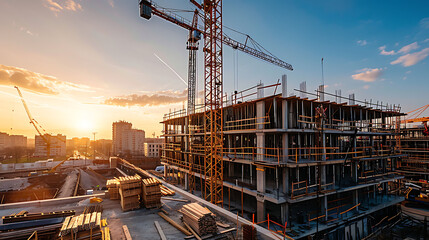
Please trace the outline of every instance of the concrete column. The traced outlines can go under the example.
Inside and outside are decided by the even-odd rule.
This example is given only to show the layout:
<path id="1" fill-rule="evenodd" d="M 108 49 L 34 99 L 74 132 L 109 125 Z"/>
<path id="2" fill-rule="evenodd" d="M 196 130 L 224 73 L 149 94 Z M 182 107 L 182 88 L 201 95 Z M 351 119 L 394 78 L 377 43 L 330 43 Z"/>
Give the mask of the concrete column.
<path id="1" fill-rule="evenodd" d="M 326 165 L 322 165 L 324 166 L 320 166 L 320 172 L 321 170 L 320 177 L 321 175 L 320 179 L 321 177 L 320 182 L 321 180 L 320 184 L 322 185 L 326 184 Z"/>
<path id="2" fill-rule="evenodd" d="M 284 129 L 288 129 L 288 102 L 287 100 L 283 100 L 282 103 L 282 128 Z"/>
<path id="3" fill-rule="evenodd" d="M 326 222 L 327 218 L 327 208 L 328 210 L 327 204 L 328 200 L 327 202 L 327 196 L 323 196 L 322 198 L 321 196 L 321 215 L 325 215 L 325 217 L 321 219 L 324 219 Z"/>
<path id="4" fill-rule="evenodd" d="M 283 74 L 285 75 L 282 75 L 282 97 L 285 98 L 287 97 L 287 75 Z"/>
<path id="5" fill-rule="evenodd" d="M 283 160 L 287 161 L 289 159 L 289 155 L 287 154 L 289 154 L 288 150 L 289 142 L 288 133 L 283 133 L 282 138 L 282 142 L 283 156 Z"/>
<path id="6" fill-rule="evenodd" d="M 256 216 L 257 220 L 255 221 L 260 222 L 266 220 L 266 216 L 265 207 L 264 201 L 261 201 L 257 200 L 257 212 Z"/>
<path id="7" fill-rule="evenodd" d="M 289 207 L 289 203 L 285 203 L 281 205 L 281 220 L 283 225 L 284 225 L 286 221 L 287 222 L 289 223 Z M 291 224 L 288 224 L 288 225 L 289 226 Z"/>
<path id="8" fill-rule="evenodd" d="M 166 178 L 167 180 L 168 176 L 168 166 L 166 165 L 164 165 L 164 178 Z"/>
<path id="9" fill-rule="evenodd" d="M 322 157 L 322 161 L 326 161 L 326 135 L 324 131 L 322 134 L 322 145 L 323 149 L 322 153 L 323 153 Z"/>
<path id="10" fill-rule="evenodd" d="M 282 177 L 283 193 L 288 194 L 289 192 L 289 168 L 285 167 L 283 168 L 282 169 Z"/>
<path id="11" fill-rule="evenodd" d="M 274 128 L 278 128 L 277 113 L 277 99 L 275 98 L 273 98 L 273 108 L 274 124 Z"/>
<path id="12" fill-rule="evenodd" d="M 184 173 L 184 187 L 187 192 L 189 189 L 189 183 L 188 179 L 189 181 L 188 177 L 189 179 L 189 175 L 188 173 Z"/>
<path id="13" fill-rule="evenodd" d="M 353 191 L 353 204 L 354 206 L 358 204 L 359 202 L 358 194 L 358 190 L 357 189 Z M 356 210 L 358 210 L 358 207 L 356 207 Z"/>
<path id="14" fill-rule="evenodd" d="M 351 172 L 352 176 L 352 178 L 357 184 L 358 178 L 357 168 L 357 164 L 356 162 L 352 162 L 351 168 L 352 174 Z"/>
<path id="15" fill-rule="evenodd" d="M 257 175 L 257 199 L 256 197 L 257 203 L 257 221 L 259 222 L 264 220 L 265 218 L 265 209 L 264 198 L 266 186 L 265 171 L 266 170 L 262 167 L 258 166 L 256 169 Z"/>
<path id="16" fill-rule="evenodd" d="M 256 133 L 257 147 L 257 154 L 258 152 L 257 159 L 259 161 L 263 161 L 264 159 L 264 155 L 262 155 L 266 153 L 264 152 L 265 144 L 265 134 L 263 133 Z"/>
<path id="17" fill-rule="evenodd" d="M 184 138 L 185 151 L 189 151 L 189 147 L 190 137 L 189 135 L 186 135 Z M 189 118 L 185 118 L 185 122 L 184 131 L 186 134 L 189 134 Z"/>
<path id="18" fill-rule="evenodd" d="M 266 185 L 265 170 L 263 167 L 258 166 L 256 169 L 257 175 L 257 191 L 262 194 L 265 194 Z"/>
<path id="19" fill-rule="evenodd" d="M 228 173 L 230 174 L 227 174 L 231 177 L 235 176 L 234 175 L 234 163 L 230 162 L 229 161 L 228 168 Z"/>

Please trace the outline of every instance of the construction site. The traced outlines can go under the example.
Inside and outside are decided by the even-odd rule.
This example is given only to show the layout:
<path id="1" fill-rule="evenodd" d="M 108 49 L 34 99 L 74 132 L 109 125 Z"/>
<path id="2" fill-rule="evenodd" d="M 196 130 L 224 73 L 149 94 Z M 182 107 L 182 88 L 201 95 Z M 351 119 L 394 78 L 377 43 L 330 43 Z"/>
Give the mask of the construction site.
<path id="1" fill-rule="evenodd" d="M 139 0 L 136 5 L 142 25 L 150 25 L 153 17 L 186 31 L 187 71 L 186 98 L 181 109 L 162 113 L 164 118 L 156 120 L 163 127 L 159 137 L 147 138 L 144 130 L 133 127 L 130 121 L 119 120 L 112 123 L 112 140 L 103 146 L 104 153 L 96 149 L 95 130 L 93 143 L 86 137 L 87 144 L 73 148 L 73 154 L 66 154 L 67 136 L 51 134 L 34 118 L 19 87 L 14 85 L 35 136 L 35 152 L 31 161 L 10 163 L 12 156 L 5 156 L 0 163 L 0 240 L 13 239 L 95 239 L 162 239 L 248 239 L 336 239 L 343 240 L 400 239 L 418 240 L 429 238 L 429 132 L 425 112 L 429 105 L 405 113 L 400 103 L 387 103 L 381 99 L 359 99 L 350 90 L 347 97 L 342 95 L 340 90 L 328 91 L 324 78 L 322 57 L 322 81 L 315 90 L 307 90 L 307 82 L 295 79 L 288 73 L 266 82 L 255 79 L 247 80 L 258 84 L 242 89 L 235 88 L 230 95 L 224 90 L 224 46 L 286 71 L 294 71 L 293 66 L 274 55 L 245 33 L 245 42 L 236 41 L 224 32 L 222 0 L 189 1 L 193 10 L 181 11 L 177 9 L 162 7 L 150 0 Z M 198 97 L 198 50 L 203 52 L 203 90 Z M 395 55 L 409 50 L 386 52 L 384 46 L 379 48 L 382 55 Z M 185 12 L 192 20 L 180 16 L 176 12 Z M 63 9 L 78 10 L 69 6 Z M 157 58 L 172 69 L 154 53 Z"/>

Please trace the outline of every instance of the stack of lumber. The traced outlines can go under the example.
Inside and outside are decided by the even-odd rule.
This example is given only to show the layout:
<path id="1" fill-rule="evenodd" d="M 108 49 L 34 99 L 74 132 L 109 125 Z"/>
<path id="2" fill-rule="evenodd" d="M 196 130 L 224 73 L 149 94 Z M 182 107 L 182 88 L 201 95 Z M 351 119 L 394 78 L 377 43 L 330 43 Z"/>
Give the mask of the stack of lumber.
<path id="1" fill-rule="evenodd" d="M 143 202 L 146 208 L 149 208 L 160 207 L 161 203 L 161 186 L 160 188 L 161 183 L 155 178 L 148 178 L 142 180 L 143 192 Z"/>
<path id="2" fill-rule="evenodd" d="M 257 231 L 255 227 L 251 225 L 245 224 L 243 224 L 242 227 L 243 235 L 243 239 L 250 240 L 256 240 L 257 238 Z"/>
<path id="3" fill-rule="evenodd" d="M 175 191 L 172 190 L 168 188 L 163 185 L 159 186 L 161 187 L 161 190 L 162 196 L 171 196 L 175 195 Z"/>
<path id="4" fill-rule="evenodd" d="M 107 186 L 110 199 L 114 200 L 119 199 L 119 180 L 115 178 L 116 179 L 111 179 L 107 180 L 106 186 Z"/>
<path id="5" fill-rule="evenodd" d="M 218 232 L 216 221 L 212 212 L 206 208 L 201 206 L 197 203 L 191 203 L 183 206 L 180 211 L 183 215 L 183 221 L 187 224 L 198 234 L 202 236 L 209 234 L 214 234 Z"/>
<path id="6" fill-rule="evenodd" d="M 135 209 L 138 209 L 140 206 L 141 183 L 142 181 L 140 175 L 136 175 L 134 176 L 120 177 L 119 180 L 119 191 L 121 202 L 121 206 L 123 211 L 127 211 Z"/>
<path id="7" fill-rule="evenodd" d="M 64 240 L 73 239 L 81 239 L 86 238 L 97 239 L 101 239 L 101 230 L 100 232 L 101 224 L 101 212 L 94 212 L 90 213 L 83 213 L 79 215 L 75 216 L 70 216 L 66 218 L 60 230 L 59 236 Z"/>

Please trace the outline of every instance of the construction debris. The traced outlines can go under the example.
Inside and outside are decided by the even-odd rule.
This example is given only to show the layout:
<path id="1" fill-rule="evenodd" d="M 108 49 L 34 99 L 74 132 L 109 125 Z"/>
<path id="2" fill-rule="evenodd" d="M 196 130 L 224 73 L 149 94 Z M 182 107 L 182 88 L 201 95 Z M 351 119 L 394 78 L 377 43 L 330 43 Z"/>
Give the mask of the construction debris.
<path id="1" fill-rule="evenodd" d="M 129 231 L 128 227 L 125 225 L 122 226 L 125 237 L 126 240 L 132 240 L 132 238 Z"/>
<path id="2" fill-rule="evenodd" d="M 51 218 L 66 217 L 71 215 L 75 215 L 75 211 L 73 210 L 70 210 L 66 211 L 55 212 L 35 213 L 29 213 L 26 211 L 22 211 L 16 214 L 12 214 L 8 216 L 2 216 L 3 224 L 19 222 L 28 221 L 38 220 Z"/>
<path id="3" fill-rule="evenodd" d="M 175 191 L 172 190 L 168 188 L 163 185 L 159 186 L 161 187 L 161 190 L 162 196 L 171 196 L 175 195 Z"/>
<path id="4" fill-rule="evenodd" d="M 212 212 L 206 208 L 203 207 L 197 203 L 189 203 L 191 204 L 184 205 L 180 211 L 183 215 L 183 221 L 189 225 L 198 235 L 203 236 L 209 234 L 214 234 L 218 232 L 216 221 Z"/>

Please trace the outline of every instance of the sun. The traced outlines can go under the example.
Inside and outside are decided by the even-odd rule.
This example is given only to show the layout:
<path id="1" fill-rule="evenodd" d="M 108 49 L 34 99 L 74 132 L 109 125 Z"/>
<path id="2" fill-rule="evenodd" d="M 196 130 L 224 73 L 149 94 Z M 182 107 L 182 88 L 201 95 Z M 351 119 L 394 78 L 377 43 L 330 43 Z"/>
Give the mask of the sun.
<path id="1" fill-rule="evenodd" d="M 76 120 L 76 126 L 75 124 L 76 129 L 83 131 L 89 131 L 93 129 L 94 125 L 91 120 L 87 119 L 83 118 L 85 117 L 80 117 L 82 118 Z"/>

